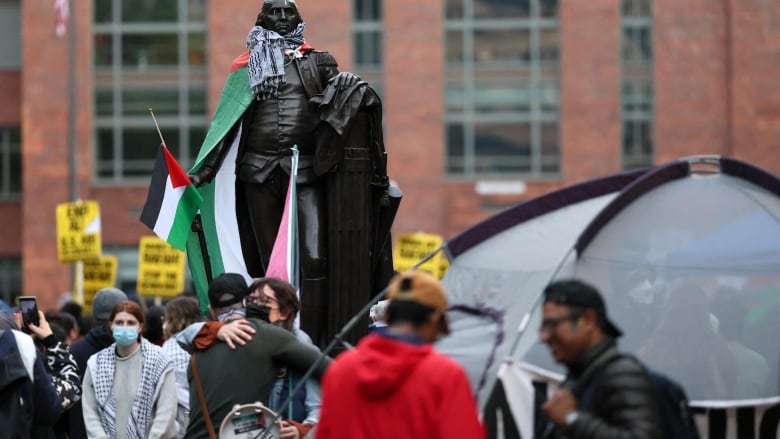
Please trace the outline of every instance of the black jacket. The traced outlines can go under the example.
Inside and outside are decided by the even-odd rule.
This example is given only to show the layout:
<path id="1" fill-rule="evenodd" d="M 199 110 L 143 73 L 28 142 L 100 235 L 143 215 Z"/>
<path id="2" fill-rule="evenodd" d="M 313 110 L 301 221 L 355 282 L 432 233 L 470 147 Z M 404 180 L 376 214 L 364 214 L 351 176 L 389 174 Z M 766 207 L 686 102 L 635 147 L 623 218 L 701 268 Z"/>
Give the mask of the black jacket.
<path id="1" fill-rule="evenodd" d="M 592 348 L 575 364 L 569 365 L 570 373 L 562 386 L 572 388 L 578 403 L 579 417 L 570 425 L 560 429 L 558 437 L 571 439 L 651 439 L 662 438 L 662 432 L 653 385 L 643 368 L 634 358 L 626 356 L 614 359 L 617 352 L 614 340 L 608 338 Z"/>

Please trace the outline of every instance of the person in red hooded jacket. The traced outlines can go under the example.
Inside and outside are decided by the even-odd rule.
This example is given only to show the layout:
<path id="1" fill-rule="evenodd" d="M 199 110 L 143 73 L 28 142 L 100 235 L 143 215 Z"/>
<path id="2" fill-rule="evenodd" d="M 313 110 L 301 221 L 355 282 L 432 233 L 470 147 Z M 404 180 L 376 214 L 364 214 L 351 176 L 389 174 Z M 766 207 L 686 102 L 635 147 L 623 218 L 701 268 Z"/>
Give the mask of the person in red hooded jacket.
<path id="1" fill-rule="evenodd" d="M 392 280 L 388 293 L 389 302 L 385 314 L 388 326 L 376 330 L 361 340 L 357 347 L 340 355 L 327 370 L 322 380 L 322 402 L 320 420 L 316 433 L 316 439 L 347 438 L 355 439 L 410 438 L 456 438 L 460 439 L 485 438 L 485 431 L 479 420 L 476 400 L 464 371 L 454 360 L 434 351 L 431 343 L 449 331 L 445 315 L 447 299 L 441 284 L 433 277 L 422 271 L 413 271 L 398 275 Z"/>

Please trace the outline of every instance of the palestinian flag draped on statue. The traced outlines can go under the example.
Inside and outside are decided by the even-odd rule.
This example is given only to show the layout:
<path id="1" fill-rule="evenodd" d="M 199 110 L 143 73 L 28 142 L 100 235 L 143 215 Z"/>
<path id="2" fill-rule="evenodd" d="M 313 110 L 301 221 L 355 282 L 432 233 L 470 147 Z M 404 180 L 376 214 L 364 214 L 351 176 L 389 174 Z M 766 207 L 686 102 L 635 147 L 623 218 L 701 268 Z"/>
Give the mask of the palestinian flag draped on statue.
<path id="1" fill-rule="evenodd" d="M 177 249 L 184 251 L 191 228 L 192 223 L 203 201 L 202 196 L 195 188 L 187 175 L 172 155 L 165 144 L 160 144 L 158 151 L 146 202 L 143 208 L 140 220 L 151 229 L 158 236 Z"/>

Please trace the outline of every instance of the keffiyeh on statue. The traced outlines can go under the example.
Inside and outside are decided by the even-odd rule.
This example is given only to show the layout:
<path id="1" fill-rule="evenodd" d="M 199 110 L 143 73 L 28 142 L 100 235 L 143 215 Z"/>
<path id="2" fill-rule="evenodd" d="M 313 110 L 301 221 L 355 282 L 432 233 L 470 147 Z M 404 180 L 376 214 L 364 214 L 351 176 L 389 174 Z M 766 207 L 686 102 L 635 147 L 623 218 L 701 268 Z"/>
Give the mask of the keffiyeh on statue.
<path id="1" fill-rule="evenodd" d="M 248 64 L 248 70 L 250 86 L 257 96 L 258 100 L 264 100 L 276 94 L 280 85 L 286 83 L 286 79 L 284 67 L 286 54 L 300 53 L 299 49 L 304 43 L 304 36 L 305 22 L 300 22 L 294 30 L 283 36 L 273 30 L 269 30 L 259 25 L 252 28 L 249 33 L 246 43 L 250 53 Z"/>

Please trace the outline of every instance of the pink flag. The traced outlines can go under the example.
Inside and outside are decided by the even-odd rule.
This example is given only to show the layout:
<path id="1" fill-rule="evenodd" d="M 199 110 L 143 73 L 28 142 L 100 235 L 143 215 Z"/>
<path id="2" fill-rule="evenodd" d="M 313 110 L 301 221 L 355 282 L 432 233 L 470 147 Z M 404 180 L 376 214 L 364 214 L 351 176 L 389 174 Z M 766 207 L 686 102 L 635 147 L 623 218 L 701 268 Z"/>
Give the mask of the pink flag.
<path id="1" fill-rule="evenodd" d="M 298 164 L 298 150 L 296 145 L 293 150 L 290 180 L 285 202 L 284 210 L 270 258 L 269 265 L 264 276 L 283 279 L 297 288 L 299 287 L 298 281 L 297 236 L 297 205 L 296 184 Z"/>
<path id="2" fill-rule="evenodd" d="M 55 32 L 58 37 L 63 37 L 66 33 L 67 27 L 67 23 L 69 19 L 69 0 L 55 0 L 54 6 L 55 10 Z"/>

